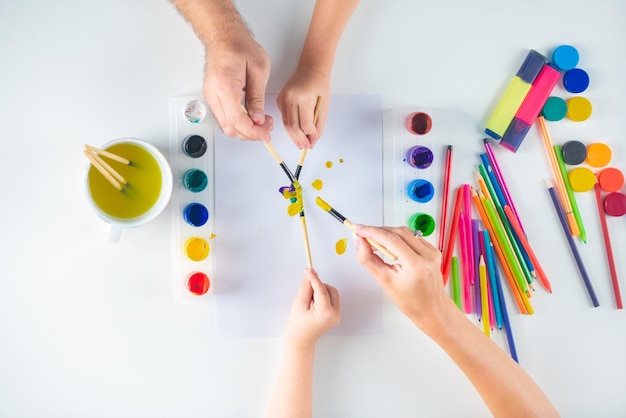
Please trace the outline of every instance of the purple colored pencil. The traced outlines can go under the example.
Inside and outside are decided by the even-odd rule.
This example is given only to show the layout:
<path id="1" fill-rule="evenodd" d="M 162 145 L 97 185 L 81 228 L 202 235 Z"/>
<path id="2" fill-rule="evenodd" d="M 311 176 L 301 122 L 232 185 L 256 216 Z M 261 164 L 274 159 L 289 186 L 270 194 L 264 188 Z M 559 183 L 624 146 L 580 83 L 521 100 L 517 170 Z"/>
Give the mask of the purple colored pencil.
<path id="1" fill-rule="evenodd" d="M 489 139 L 485 138 L 484 143 L 488 158 L 491 164 L 494 173 L 506 200 L 508 204 L 511 208 L 515 217 L 520 225 L 522 232 L 526 235 L 523 225 L 517 211 L 507 187 L 491 146 Z"/>
<path id="2" fill-rule="evenodd" d="M 562 227 L 569 244 L 572 253 L 574 257 L 588 293 L 594 307 L 598 307 L 599 303 L 585 267 L 569 229 L 568 223 L 553 186 L 550 181 L 548 184 L 548 190 Z"/>

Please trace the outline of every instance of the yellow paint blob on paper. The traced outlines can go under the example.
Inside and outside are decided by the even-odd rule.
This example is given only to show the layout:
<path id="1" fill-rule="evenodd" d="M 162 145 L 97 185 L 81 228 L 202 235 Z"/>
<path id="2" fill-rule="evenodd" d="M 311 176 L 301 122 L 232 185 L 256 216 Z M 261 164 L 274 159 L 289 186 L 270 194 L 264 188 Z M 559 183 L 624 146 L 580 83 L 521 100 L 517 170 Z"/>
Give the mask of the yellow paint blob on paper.
<path id="1" fill-rule="evenodd" d="M 321 179 L 315 179 L 311 185 L 313 188 L 319 191 L 320 190 L 323 188 L 323 183 Z"/>
<path id="2" fill-rule="evenodd" d="M 349 238 L 342 238 L 337 241 L 335 245 L 335 250 L 338 255 L 343 255 L 345 252 L 347 247 L 348 239 Z"/>
<path id="3" fill-rule="evenodd" d="M 332 161 L 327 161 L 325 164 L 326 168 L 332 168 L 333 164 Z"/>
<path id="4" fill-rule="evenodd" d="M 339 158 L 338 162 L 339 160 L 339 163 L 343 163 L 344 161 L 344 159 L 343 158 Z"/>
<path id="5" fill-rule="evenodd" d="M 287 211 L 289 215 L 290 216 L 294 216 L 299 213 L 300 213 L 301 209 L 300 205 L 296 202 L 293 203 L 292 203 L 287 207 Z"/>

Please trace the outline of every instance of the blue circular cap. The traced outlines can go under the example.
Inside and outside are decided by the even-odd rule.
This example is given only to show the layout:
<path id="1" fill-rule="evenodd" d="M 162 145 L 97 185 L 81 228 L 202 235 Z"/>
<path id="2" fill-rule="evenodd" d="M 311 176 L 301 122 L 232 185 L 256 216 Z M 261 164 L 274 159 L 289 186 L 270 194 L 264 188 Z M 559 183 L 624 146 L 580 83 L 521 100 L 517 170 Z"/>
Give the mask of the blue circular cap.
<path id="1" fill-rule="evenodd" d="M 433 198 L 434 194 L 434 187 L 431 182 L 423 179 L 417 179 L 410 182 L 407 189 L 408 194 L 411 199 L 417 202 L 422 203 L 427 203 Z"/>
<path id="2" fill-rule="evenodd" d="M 552 60 L 553 64 L 557 66 L 560 70 L 565 71 L 575 68 L 578 63 L 579 59 L 579 54 L 577 50 L 573 46 L 569 45 L 561 45 L 554 50 L 552 56 Z"/>
<path id="3" fill-rule="evenodd" d="M 582 92 L 586 90 L 589 84 L 589 77 L 587 73 L 583 70 L 579 68 L 573 68 L 573 69 L 566 71 L 563 77 L 563 85 L 566 90 L 571 93 L 578 93 Z"/>
<path id="4" fill-rule="evenodd" d="M 183 218 L 189 225 L 197 227 L 204 225 L 208 221 L 209 215 L 208 209 L 203 205 L 199 203 L 191 203 L 184 207 L 183 214 Z"/>

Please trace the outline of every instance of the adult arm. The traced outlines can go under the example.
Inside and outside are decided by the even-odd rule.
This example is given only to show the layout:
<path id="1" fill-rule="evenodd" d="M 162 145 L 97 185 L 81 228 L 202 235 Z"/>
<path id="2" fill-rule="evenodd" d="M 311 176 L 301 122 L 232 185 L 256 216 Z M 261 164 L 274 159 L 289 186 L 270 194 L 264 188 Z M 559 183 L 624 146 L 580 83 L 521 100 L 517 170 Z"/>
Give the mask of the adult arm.
<path id="1" fill-rule="evenodd" d="M 409 319 L 441 347 L 467 376 L 495 417 L 559 417 L 558 412 L 534 380 L 507 354 L 490 339 L 485 336 L 457 307 L 445 291 L 440 270 L 441 260 L 440 252 L 424 238 L 418 238 L 407 228 L 382 228 L 359 226 L 357 230 L 358 238 L 357 258 L 374 276 L 385 291 Z M 398 257 L 398 264 L 390 265 L 374 254 L 365 238 L 371 238 L 383 245 Z"/>
<path id="2" fill-rule="evenodd" d="M 226 135 L 243 139 L 270 141 L 270 132 L 273 127 L 273 119 L 265 113 L 265 91 L 270 72 L 270 62 L 266 52 L 254 39 L 238 11 L 231 0 L 172 0 L 179 11 L 189 23 L 205 48 L 204 97 L 221 128 Z"/>

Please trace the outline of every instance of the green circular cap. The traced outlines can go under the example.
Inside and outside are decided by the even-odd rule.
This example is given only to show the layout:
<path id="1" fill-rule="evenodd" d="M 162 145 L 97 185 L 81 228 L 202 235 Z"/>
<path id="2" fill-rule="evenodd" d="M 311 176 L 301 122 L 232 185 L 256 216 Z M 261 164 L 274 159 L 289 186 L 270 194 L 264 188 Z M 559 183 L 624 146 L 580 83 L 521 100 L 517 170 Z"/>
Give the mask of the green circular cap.
<path id="1" fill-rule="evenodd" d="M 424 213 L 415 213 L 409 218 L 408 225 L 409 228 L 414 231 L 420 230 L 423 236 L 428 236 L 434 232 L 435 226 L 435 222 L 433 218 L 429 215 Z"/>
<path id="2" fill-rule="evenodd" d="M 559 97 L 551 96 L 546 102 L 541 112 L 545 119 L 549 121 L 557 121 L 561 120 L 566 117 L 567 111 L 567 104 L 565 100 Z"/>

